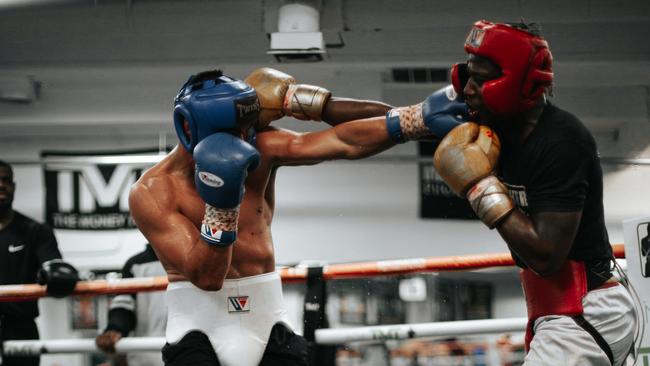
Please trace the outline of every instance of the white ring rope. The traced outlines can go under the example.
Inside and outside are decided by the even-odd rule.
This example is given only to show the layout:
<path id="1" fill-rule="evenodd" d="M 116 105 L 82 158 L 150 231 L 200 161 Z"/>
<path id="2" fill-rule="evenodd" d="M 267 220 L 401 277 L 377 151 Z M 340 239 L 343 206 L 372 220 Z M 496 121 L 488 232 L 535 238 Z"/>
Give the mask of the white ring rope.
<path id="1" fill-rule="evenodd" d="M 527 318 L 503 318 L 499 319 L 469 320 L 428 323 L 420 323 L 347 328 L 323 329 L 316 330 L 315 338 L 317 344 L 340 344 L 357 341 L 376 341 L 406 339 L 439 336 L 451 336 L 485 334 L 525 331 Z"/>
<path id="2" fill-rule="evenodd" d="M 421 323 L 334 329 L 318 329 L 315 336 L 317 344 L 340 344 L 358 341 L 379 341 L 441 336 L 473 335 L 524 331 L 526 326 L 527 318 L 503 318 L 501 319 L 493 319 Z M 61 339 L 57 340 L 17 340 L 5 341 L 3 345 L 5 356 L 31 356 L 43 354 L 66 353 L 103 353 L 95 344 L 95 339 Z M 127 337 L 118 341 L 115 346 L 117 353 L 160 351 L 166 342 L 165 337 Z"/>
<path id="3" fill-rule="evenodd" d="M 62 353 L 104 353 L 95 345 L 95 339 L 60 339 L 56 340 L 15 340 L 5 341 L 3 345 L 3 355 L 8 356 L 31 356 L 43 354 Z M 166 341 L 165 337 L 128 337 L 119 340 L 115 345 L 117 353 L 121 353 L 151 351 L 160 351 L 164 345 Z"/>

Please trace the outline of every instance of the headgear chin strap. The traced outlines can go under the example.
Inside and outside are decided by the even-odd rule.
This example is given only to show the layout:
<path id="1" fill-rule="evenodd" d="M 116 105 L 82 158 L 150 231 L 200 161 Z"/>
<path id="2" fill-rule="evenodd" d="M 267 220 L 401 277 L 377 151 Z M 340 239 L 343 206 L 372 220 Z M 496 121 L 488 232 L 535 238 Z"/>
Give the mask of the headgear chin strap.
<path id="1" fill-rule="evenodd" d="M 195 146 L 204 138 L 216 132 L 237 131 L 245 131 L 250 129 L 258 120 L 260 109 L 259 101 L 255 90 L 244 82 L 225 76 L 219 71 L 208 71 L 196 75 L 192 75 L 182 87 L 174 100 L 174 107 L 173 116 L 175 129 L 181 143 L 185 149 L 192 153 Z M 186 119 L 189 125 L 189 136 L 185 131 L 183 124 Z"/>
<path id="2" fill-rule="evenodd" d="M 482 91 L 483 101 L 489 111 L 498 116 L 511 117 L 532 108 L 538 99 L 553 82 L 552 61 L 552 56 L 546 41 L 541 37 L 507 24 L 489 22 L 482 20 L 475 23 L 466 40 L 464 48 L 467 53 L 487 58 L 496 63 L 501 69 L 501 77 L 483 82 Z M 452 69 L 452 80 L 457 92 L 461 94 L 466 81 L 463 82 L 462 68 L 455 65 Z"/>

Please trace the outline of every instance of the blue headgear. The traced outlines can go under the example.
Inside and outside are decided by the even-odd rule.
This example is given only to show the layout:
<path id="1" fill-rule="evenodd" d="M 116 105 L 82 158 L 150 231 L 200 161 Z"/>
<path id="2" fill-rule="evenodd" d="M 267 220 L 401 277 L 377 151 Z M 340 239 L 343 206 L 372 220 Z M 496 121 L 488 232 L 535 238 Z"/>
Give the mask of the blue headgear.
<path id="1" fill-rule="evenodd" d="M 192 75 L 182 87 L 174 100 L 173 118 L 176 132 L 182 145 L 191 153 L 199 141 L 215 132 L 231 130 L 246 131 L 257 123 L 260 110 L 259 101 L 255 90 L 244 82 L 225 76 L 219 71 L 207 71 L 196 75 Z M 183 128 L 184 119 L 188 121 L 191 136 L 187 136 Z"/>

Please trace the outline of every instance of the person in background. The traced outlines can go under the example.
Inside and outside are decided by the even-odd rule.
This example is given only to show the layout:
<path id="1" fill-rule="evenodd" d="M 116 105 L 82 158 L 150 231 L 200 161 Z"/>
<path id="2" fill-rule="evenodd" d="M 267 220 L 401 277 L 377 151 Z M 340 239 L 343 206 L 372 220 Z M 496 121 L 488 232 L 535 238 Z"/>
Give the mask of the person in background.
<path id="1" fill-rule="evenodd" d="M 4 161 L 0 161 L 0 285 L 24 284 L 37 282 L 46 286 L 47 295 L 55 297 L 64 297 L 72 293 L 79 278 L 77 270 L 71 265 L 63 261 L 53 230 L 49 226 L 39 223 L 12 208 L 16 188 L 12 166 Z M 35 319 L 39 314 L 37 300 L 18 302 L 0 302 L 0 340 L 15 340 L 38 339 L 39 335 Z M 40 357 L 3 357 L 3 366 L 34 366 L 40 364 Z"/>
<path id="2" fill-rule="evenodd" d="M 165 335 L 167 311 L 164 292 L 158 291 L 156 292 L 144 292 L 136 294 L 126 294 L 115 296 L 110 303 L 108 315 L 108 323 L 103 333 L 97 336 L 95 340 L 97 347 L 110 354 L 115 353 L 115 345 L 120 339 L 129 335 L 144 337 L 160 337 Z M 122 278 L 135 278 L 164 276 L 166 273 L 151 245 L 147 244 L 144 250 L 129 258 L 122 269 Z M 152 352 L 129 353 L 126 358 L 129 366 L 163 366 L 161 351 Z"/>

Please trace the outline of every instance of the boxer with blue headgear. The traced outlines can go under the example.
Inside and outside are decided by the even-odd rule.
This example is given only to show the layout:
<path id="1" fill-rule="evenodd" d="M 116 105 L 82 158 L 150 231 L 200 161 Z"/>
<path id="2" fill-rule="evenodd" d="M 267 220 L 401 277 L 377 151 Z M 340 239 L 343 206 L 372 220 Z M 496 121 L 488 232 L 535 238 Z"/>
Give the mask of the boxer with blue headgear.
<path id="1" fill-rule="evenodd" d="M 168 318 L 166 332 L 167 345 L 161 351 L 167 365 L 277 366 L 307 366 L 307 341 L 292 331 L 284 305 L 280 276 L 275 270 L 272 225 L 274 213 L 277 170 L 283 166 L 311 165 L 333 159 L 356 159 L 371 155 L 393 146 L 386 129 L 385 116 L 391 107 L 382 103 L 331 97 L 324 88 L 295 83 L 293 78 L 276 70 L 256 70 L 246 78 L 246 83 L 255 87 L 263 112 L 257 122 L 257 143 L 255 148 L 235 135 L 252 122 L 245 118 L 243 124 L 233 112 L 238 104 L 250 107 L 241 109 L 246 116 L 256 103 L 242 104 L 248 94 L 247 86 L 221 75 L 213 74 L 193 79 L 184 86 L 176 101 L 175 122 L 179 128 L 180 143 L 167 157 L 145 172 L 131 191 L 129 203 L 134 220 L 154 248 L 167 272 L 170 283 L 167 289 Z M 288 116 L 307 120 L 321 120 L 335 127 L 314 132 L 300 133 L 268 125 L 271 121 Z"/>
<path id="2" fill-rule="evenodd" d="M 216 132 L 246 132 L 257 123 L 260 110 L 260 104 L 255 90 L 245 83 L 225 75 L 219 70 L 212 70 L 192 75 L 182 87 L 174 100 L 174 109 L 173 116 L 175 129 L 181 144 L 191 153 L 200 141 Z"/>
<path id="3" fill-rule="evenodd" d="M 255 147 L 240 138 L 243 134 L 252 138 L 254 125 L 258 122 L 260 107 L 256 91 L 245 83 L 224 75 L 220 70 L 210 70 L 191 76 L 180 90 L 174 101 L 174 123 L 181 145 L 191 153 L 195 162 L 194 178 L 196 190 L 205 203 L 205 212 L 200 231 L 202 238 L 210 245 L 227 246 L 235 243 L 239 214 L 239 207 L 244 191 L 244 182 L 249 171 L 256 168 L 259 155 Z"/>

